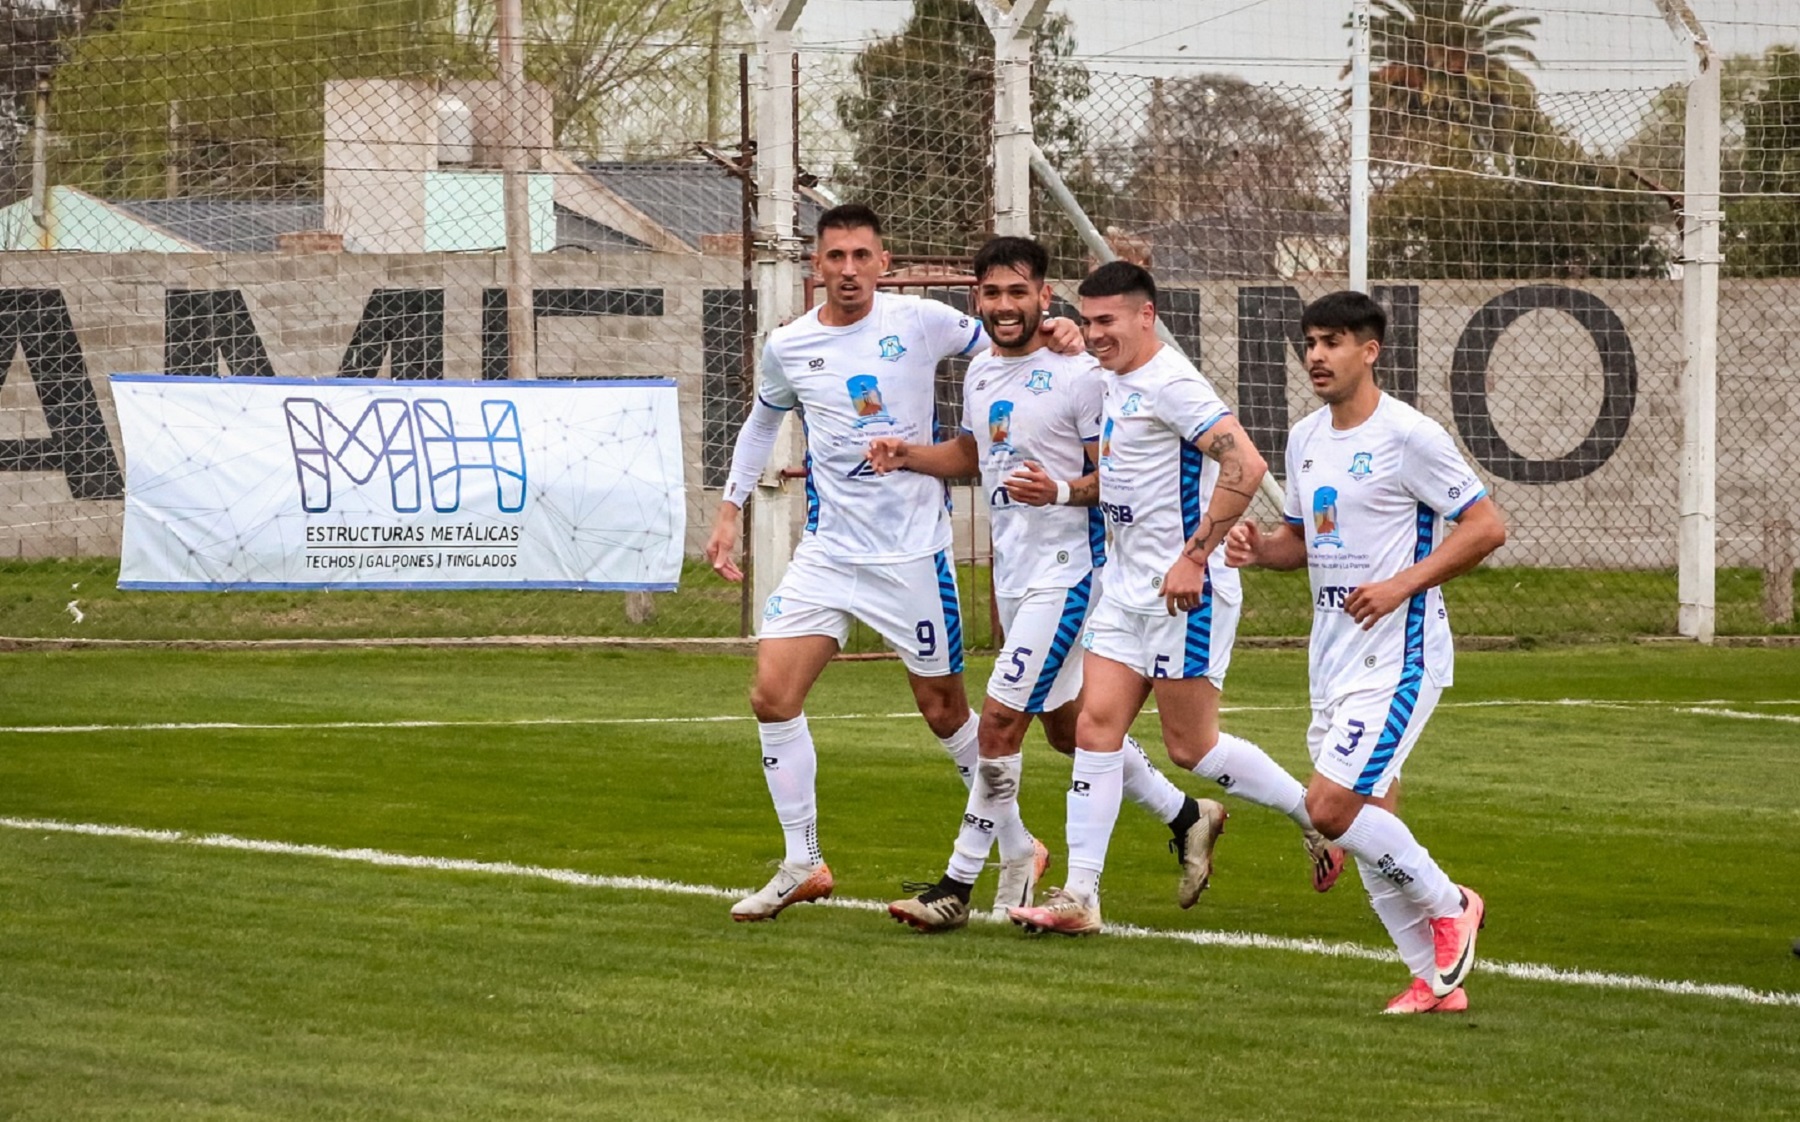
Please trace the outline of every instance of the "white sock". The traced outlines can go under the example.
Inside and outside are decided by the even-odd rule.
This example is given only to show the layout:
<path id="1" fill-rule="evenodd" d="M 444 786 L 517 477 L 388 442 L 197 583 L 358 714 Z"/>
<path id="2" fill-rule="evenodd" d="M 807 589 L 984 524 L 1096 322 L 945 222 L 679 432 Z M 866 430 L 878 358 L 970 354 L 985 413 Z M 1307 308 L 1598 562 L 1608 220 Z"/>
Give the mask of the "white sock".
<path id="1" fill-rule="evenodd" d="M 978 763 L 979 743 L 978 739 L 979 723 L 978 715 L 971 712 L 965 724 L 948 738 L 939 738 L 940 742 L 953 761 L 966 788 L 972 788 L 975 771 Z"/>
<path id="2" fill-rule="evenodd" d="M 1372 866 L 1376 874 L 1386 879 L 1430 918 L 1442 918 L 1458 914 L 1462 909 L 1461 892 L 1416 839 L 1402 820 L 1380 807 L 1370 804 L 1363 807 L 1342 837 L 1335 840 L 1360 861 Z"/>
<path id="3" fill-rule="evenodd" d="M 1312 829 L 1312 824 L 1305 808 L 1305 788 L 1255 744 L 1241 737 L 1221 732 L 1217 743 L 1193 769 L 1196 774 L 1215 781 L 1227 793 L 1275 810 L 1288 816 L 1304 829 Z"/>
<path id="4" fill-rule="evenodd" d="M 1357 864 L 1374 910 L 1393 940 L 1405 965 L 1418 978 L 1428 978 L 1435 965 L 1435 951 L 1427 914 L 1415 903 L 1407 898 L 1377 867 L 1359 858 Z"/>
<path id="5" fill-rule="evenodd" d="M 973 884 L 977 879 L 997 837 L 1001 839 L 1003 860 L 1019 853 L 1007 854 L 1008 840 L 1002 824 L 1009 819 L 1017 833 L 1024 837 L 1022 849 L 1029 853 L 1031 840 L 1019 823 L 1017 795 L 1023 757 L 1016 753 L 1010 756 L 980 760 L 946 874 L 949 878 L 965 884 Z"/>
<path id="6" fill-rule="evenodd" d="M 1110 838 L 1122 800 L 1124 761 L 1123 751 L 1104 753 L 1076 748 L 1072 781 L 1066 800 L 1067 810 L 1068 875 L 1065 890 L 1090 903 L 1096 900 L 1100 873 L 1103 869 Z"/>
<path id="7" fill-rule="evenodd" d="M 1166 825 L 1172 823 L 1179 813 L 1187 796 L 1149 758 L 1139 742 L 1127 734 L 1121 753 L 1124 757 L 1123 788 L 1124 796 L 1142 807 Z"/>
<path id="8" fill-rule="evenodd" d="M 785 722 L 758 723 L 764 775 L 786 842 L 786 863 L 816 864 L 822 860 L 817 834 L 817 814 L 815 788 L 817 757 L 806 718 L 804 714 Z"/>

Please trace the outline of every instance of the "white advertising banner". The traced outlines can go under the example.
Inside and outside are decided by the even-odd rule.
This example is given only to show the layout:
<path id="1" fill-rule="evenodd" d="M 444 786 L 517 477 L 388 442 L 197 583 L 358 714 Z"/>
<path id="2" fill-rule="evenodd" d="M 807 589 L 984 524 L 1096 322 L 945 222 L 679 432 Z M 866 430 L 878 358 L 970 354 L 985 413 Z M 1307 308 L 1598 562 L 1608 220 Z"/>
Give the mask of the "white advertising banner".
<path id="1" fill-rule="evenodd" d="M 680 575 L 685 509 L 677 398 L 673 380 L 479 382 L 225 378 L 130 374 L 111 377 L 125 454 L 125 505 L 120 588 L 149 590 L 511 588 L 672 591 Z"/>

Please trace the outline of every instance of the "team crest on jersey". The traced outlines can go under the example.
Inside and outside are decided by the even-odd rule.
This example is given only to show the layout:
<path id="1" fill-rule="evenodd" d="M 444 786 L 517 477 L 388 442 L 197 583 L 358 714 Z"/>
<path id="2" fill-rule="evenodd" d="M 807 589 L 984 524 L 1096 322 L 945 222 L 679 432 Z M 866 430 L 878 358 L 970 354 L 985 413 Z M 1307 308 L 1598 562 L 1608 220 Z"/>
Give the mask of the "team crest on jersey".
<path id="1" fill-rule="evenodd" d="M 1358 452 L 1353 454 L 1353 459 L 1349 472 L 1350 476 L 1359 481 L 1368 477 L 1372 474 L 1372 454 L 1368 452 Z"/>
<path id="2" fill-rule="evenodd" d="M 898 335 L 890 335 L 879 340 L 880 356 L 884 361 L 897 361 L 907 352 Z"/>
<path id="3" fill-rule="evenodd" d="M 1343 548 L 1343 542 L 1339 531 L 1338 508 L 1338 493 L 1335 488 L 1321 487 L 1314 492 L 1312 505 L 1315 534 L 1313 542 L 1314 546 Z"/>
<path id="4" fill-rule="evenodd" d="M 1036 395 L 1048 392 L 1052 389 L 1052 372 L 1047 370 L 1035 369 L 1030 372 L 1025 388 Z"/>
<path id="5" fill-rule="evenodd" d="M 852 407 L 857 415 L 856 427 L 860 428 L 869 424 L 892 419 L 885 409 L 877 377 L 865 374 L 851 377 L 846 383 Z"/>
<path id="6" fill-rule="evenodd" d="M 778 595 L 773 595 L 768 598 L 763 615 L 765 619 L 774 619 L 782 614 L 782 597 Z"/>
<path id="7" fill-rule="evenodd" d="M 1120 415 L 1131 416 L 1136 414 L 1141 410 L 1142 400 L 1142 393 L 1131 393 L 1120 407 Z"/>
<path id="8" fill-rule="evenodd" d="M 988 420 L 992 452 L 1013 452 L 1010 442 L 1010 429 L 1013 411 L 1013 402 L 998 400 L 991 404 Z"/>

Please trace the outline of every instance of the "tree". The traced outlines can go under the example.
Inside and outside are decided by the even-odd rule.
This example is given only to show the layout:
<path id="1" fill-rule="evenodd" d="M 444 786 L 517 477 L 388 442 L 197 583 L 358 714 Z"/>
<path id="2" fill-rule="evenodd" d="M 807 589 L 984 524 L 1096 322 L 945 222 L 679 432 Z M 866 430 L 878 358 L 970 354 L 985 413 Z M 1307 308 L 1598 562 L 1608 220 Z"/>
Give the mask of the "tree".
<path id="1" fill-rule="evenodd" d="M 1627 277 L 1666 274 L 1669 251 L 1654 229 L 1667 204 L 1628 169 L 1593 154 L 1540 110 L 1534 86 L 1518 67 L 1537 62 L 1530 48 L 1539 21 L 1511 6 L 1479 0 L 1375 0 L 1371 31 L 1372 149 L 1383 169 L 1371 209 L 1370 269 L 1391 278 L 1531 278 Z"/>
<path id="2" fill-rule="evenodd" d="M 180 192 L 220 197 L 317 197 L 322 193 L 323 85 L 332 79 L 494 77 L 493 0 L 458 5 L 452 0 L 129 0 L 107 24 L 77 38 L 55 77 L 54 123 L 61 145 L 56 162 L 58 179 L 112 198 L 166 194 L 171 165 Z M 593 152 L 630 114 L 620 111 L 621 90 L 637 92 L 637 113 L 653 101 L 666 108 L 706 82 L 705 70 L 671 65 L 676 53 L 708 42 L 714 16 L 742 18 L 735 0 L 526 0 L 527 76 L 550 88 L 558 142 Z"/>
<path id="3" fill-rule="evenodd" d="M 838 117 L 853 141 L 851 155 L 834 173 L 845 197 L 868 203 L 883 215 L 889 247 L 902 254 L 960 256 L 971 252 L 990 231 L 993 188 L 990 160 L 994 98 L 994 53 L 992 36 L 977 7 L 966 0 L 915 0 L 912 14 L 898 34 L 869 45 L 853 63 L 854 90 L 838 98 Z M 1081 165 L 1088 129 L 1073 109 L 1089 92 L 1087 69 L 1071 61 L 1075 46 L 1068 18 L 1055 14 L 1043 20 L 1033 40 L 1034 78 L 1032 108 L 1036 142 L 1069 179 L 1077 193 L 1095 194 L 1098 178 Z M 1034 201 L 1034 211 L 1044 214 L 1042 199 Z"/>
<path id="4" fill-rule="evenodd" d="M 1509 5 L 1480 0 L 1373 0 L 1370 26 L 1372 147 L 1378 156 L 1411 161 L 1427 150 L 1435 155 L 1442 150 L 1472 156 L 1507 151 L 1514 135 L 1529 131 L 1536 105 L 1535 88 L 1519 67 L 1538 63 L 1530 47 L 1540 21 Z"/>
<path id="5" fill-rule="evenodd" d="M 647 141 L 678 149 L 705 133 L 707 122 L 719 117 L 719 106 L 707 104 L 709 69 L 715 73 L 748 42 L 748 26 L 739 0 L 523 0 L 527 77 L 552 91 L 554 128 L 559 145 L 588 153 L 632 148 Z M 483 43 L 492 41 L 496 9 L 495 0 L 476 0 L 471 13 L 472 35 Z M 642 136 L 645 125 L 657 135 Z"/>
<path id="6" fill-rule="evenodd" d="M 119 0 L 0 0 L 0 204 L 4 204 L 26 189 L 29 182 L 29 155 L 28 136 L 34 120 L 36 87 L 40 78 L 48 78 L 61 59 L 66 37 L 86 27 L 116 6 Z"/>
<path id="7" fill-rule="evenodd" d="M 1277 90 L 1224 74 L 1203 74 L 1155 83 L 1144 128 L 1108 157 L 1121 170 L 1120 216 L 1135 224 L 1166 223 L 1198 215 L 1326 209 L 1337 171 L 1328 158 L 1332 143 L 1303 108 Z"/>
<path id="8" fill-rule="evenodd" d="M 1780 45 L 1765 53 L 1766 78 L 1743 105 L 1744 136 L 1740 191 L 1725 207 L 1726 267 L 1734 275 L 1757 277 L 1800 277 L 1800 51 Z"/>
<path id="9" fill-rule="evenodd" d="M 128 1 L 106 24 L 74 41 L 54 79 L 53 122 L 60 143 L 53 166 L 56 178 L 110 198 L 164 195 L 172 165 L 180 192 L 222 197 L 316 197 L 322 193 L 323 85 L 328 79 L 428 77 L 453 72 L 457 47 L 448 33 L 445 4 L 432 0 L 178 0 Z"/>

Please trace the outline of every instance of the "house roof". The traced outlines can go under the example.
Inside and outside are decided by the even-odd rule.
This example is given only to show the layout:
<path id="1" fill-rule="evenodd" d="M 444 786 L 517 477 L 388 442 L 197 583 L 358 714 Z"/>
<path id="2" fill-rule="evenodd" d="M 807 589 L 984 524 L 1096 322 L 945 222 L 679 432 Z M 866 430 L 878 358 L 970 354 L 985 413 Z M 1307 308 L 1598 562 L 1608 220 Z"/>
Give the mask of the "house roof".
<path id="1" fill-rule="evenodd" d="M 556 232 L 554 249 L 617 250 L 647 251 L 651 248 L 645 243 L 558 203 L 555 207 Z"/>
<path id="2" fill-rule="evenodd" d="M 257 201 L 198 198 L 111 200 L 112 207 L 211 252 L 226 253 L 276 252 L 278 234 L 323 228 L 324 204 L 314 201 Z"/>
<path id="3" fill-rule="evenodd" d="M 700 249 L 703 235 L 734 235 L 742 232 L 742 189 L 738 180 L 718 165 L 707 161 L 675 161 L 643 162 L 600 161 L 582 163 L 581 167 L 608 189 L 694 249 Z M 798 227 L 804 231 L 811 229 L 824 208 L 803 194 L 799 201 Z"/>

